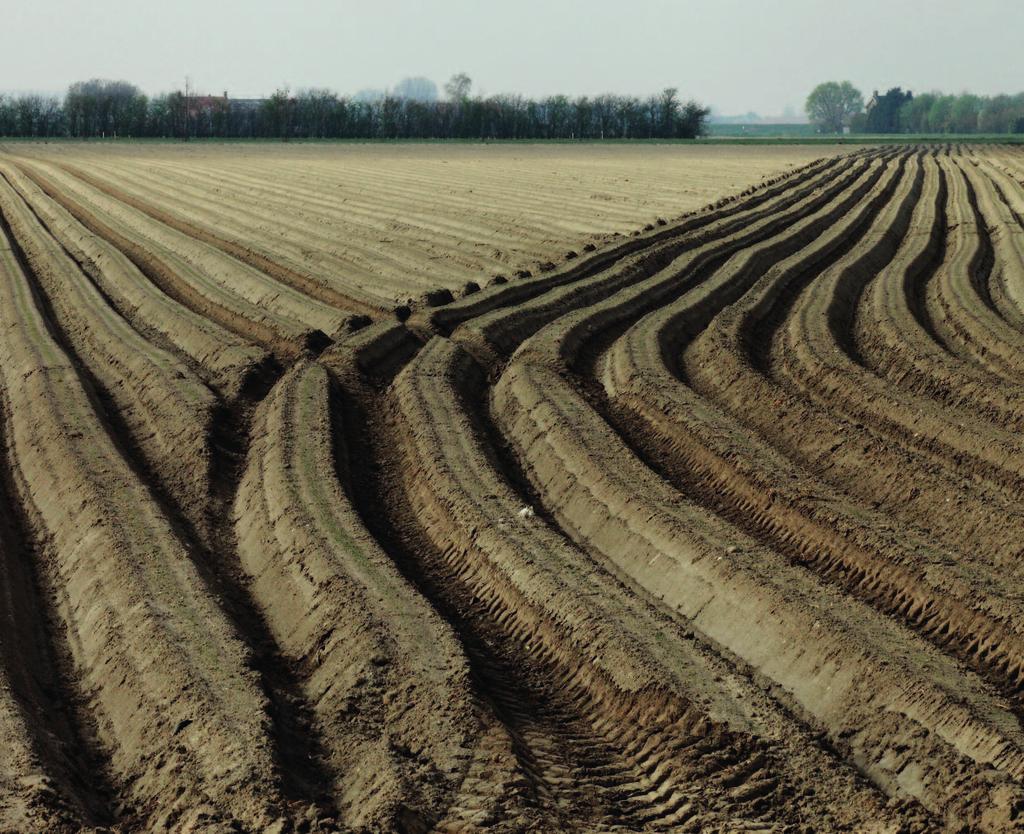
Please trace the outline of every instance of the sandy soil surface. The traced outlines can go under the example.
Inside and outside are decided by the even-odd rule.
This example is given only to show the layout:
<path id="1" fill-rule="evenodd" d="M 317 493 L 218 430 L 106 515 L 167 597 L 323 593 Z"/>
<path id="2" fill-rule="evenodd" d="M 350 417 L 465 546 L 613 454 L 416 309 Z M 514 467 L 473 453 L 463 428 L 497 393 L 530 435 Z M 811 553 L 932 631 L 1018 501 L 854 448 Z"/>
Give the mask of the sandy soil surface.
<path id="1" fill-rule="evenodd" d="M 343 832 L 1014 832 L 1024 821 L 1024 570 L 1024 152 L 995 146 L 868 148 L 796 161 L 775 149 L 378 147 L 214 148 L 19 148 L 0 155 L 0 789 L 0 832 Z M 464 294 L 432 290 L 408 308 L 310 265 L 294 247 L 346 246 L 313 218 L 346 218 L 329 189 L 374 156 L 403 201 L 455 239 L 485 222 L 448 202 L 419 210 L 444 165 L 478 172 L 491 211 L 522 227 L 525 252 L 559 216 L 577 256 Z M 655 173 L 715 156 L 711 171 L 753 165 L 755 149 L 763 167 L 727 198 L 695 174 L 686 186 L 714 205 L 686 214 L 681 203 L 637 234 L 587 238 L 579 201 L 564 206 L 486 165 L 522 165 L 542 180 L 545 166 L 649 183 L 651 199 L 672 199 Z M 410 264 L 403 293 L 419 280 L 415 226 L 394 258 Z"/>
<path id="2" fill-rule="evenodd" d="M 172 145 L 168 144 L 16 146 L 15 151 L 76 168 L 168 215 L 194 225 L 372 304 L 404 301 L 440 287 L 458 291 L 468 281 L 484 283 L 493 276 L 561 261 L 568 251 L 605 241 L 609 235 L 630 233 L 660 218 L 671 219 L 840 149 L 808 146 L 552 145 L 290 144 Z"/>

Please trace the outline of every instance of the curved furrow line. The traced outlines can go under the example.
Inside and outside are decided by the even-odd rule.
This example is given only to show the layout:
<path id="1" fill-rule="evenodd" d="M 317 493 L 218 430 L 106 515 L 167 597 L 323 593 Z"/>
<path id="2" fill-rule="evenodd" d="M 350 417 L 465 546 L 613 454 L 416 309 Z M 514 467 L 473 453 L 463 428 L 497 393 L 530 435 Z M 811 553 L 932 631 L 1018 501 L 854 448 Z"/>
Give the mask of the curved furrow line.
<path id="1" fill-rule="evenodd" d="M 976 814 L 983 805 L 1000 806 L 999 790 L 984 801 L 982 770 L 967 761 L 991 762 L 1015 777 L 1023 764 L 1015 719 L 968 676 L 881 617 L 817 582 L 670 489 L 634 458 L 586 401 L 565 384 L 566 364 L 599 327 L 614 316 L 614 297 L 603 308 L 569 316 L 536 335 L 519 350 L 495 388 L 494 413 L 534 485 L 561 525 L 665 601 L 693 618 L 695 625 L 791 691 L 794 698 L 823 724 L 828 735 L 880 785 L 893 794 L 910 794 L 940 815 Z M 894 168 L 853 222 L 862 226 L 888 202 L 899 179 Z M 929 771 L 923 784 L 910 784 L 898 777 L 910 760 Z M 896 737 L 914 738 L 894 771 L 889 740 Z M 939 786 L 957 784 L 958 797 L 951 801 Z M 819 635 L 815 640 L 791 642 L 793 633 Z M 929 656 L 927 672 L 915 666 L 922 652 Z M 966 805 L 961 802 L 968 782 L 976 793 Z M 873 693 L 865 711 L 864 691 Z"/>
<path id="2" fill-rule="evenodd" d="M 560 374 L 513 364 L 496 391 L 498 408 L 508 419 L 506 433 L 515 439 L 531 479 L 566 532 L 604 556 L 643 588 L 784 689 L 782 693 L 819 723 L 830 742 L 890 796 L 916 799 L 939 816 L 998 814 L 1004 791 L 1019 791 L 1006 775 L 989 784 L 987 763 L 1019 777 L 1021 742 L 1010 729 L 1017 723 L 1004 706 L 938 654 L 912 642 L 889 622 L 852 603 L 849 598 L 808 579 L 803 572 L 667 488 L 623 448 L 582 398 L 570 403 Z M 504 385 L 515 389 L 517 412 L 503 397 Z M 903 772 L 921 774 L 921 783 L 900 779 Z M 557 398 L 563 409 L 556 412 L 550 403 Z"/>
<path id="3" fill-rule="evenodd" d="M 736 415 L 794 461 L 868 506 L 883 507 L 894 517 L 933 536 L 944 548 L 959 553 L 969 546 L 971 555 L 1002 571 L 1015 572 L 1019 545 L 1017 510 L 1000 486 L 957 474 L 938 456 L 925 457 L 917 450 L 899 446 L 864 421 L 843 419 L 834 409 L 843 405 L 844 384 L 832 383 L 826 395 L 810 400 L 799 369 L 787 374 L 787 367 L 796 363 L 797 352 L 811 351 L 809 344 L 785 342 L 787 315 L 797 303 L 827 305 L 831 300 L 826 291 L 801 292 L 817 277 L 821 268 L 810 251 L 778 263 L 759 288 L 722 313 L 687 349 L 685 360 L 686 374 L 697 391 Z M 834 344 L 827 321 L 798 306 L 802 316 L 789 319 L 790 328 L 816 328 L 825 351 Z M 935 514 L 934 508 L 955 503 L 958 513 Z M 857 242 L 862 229 L 846 234 L 847 250 Z M 916 474 L 912 481 L 902 475 L 908 471 Z M 842 273 L 832 269 L 833 278 Z"/>
<path id="4" fill-rule="evenodd" d="M 884 165 L 864 162 L 781 199 L 772 209 L 749 217 L 743 214 L 737 224 L 713 225 L 692 244 L 694 248 L 673 259 L 656 251 L 657 257 L 639 255 L 624 259 L 624 264 L 524 302 L 487 311 L 461 325 L 452 336 L 488 366 L 497 366 L 526 338 L 546 324 L 573 309 L 595 303 L 615 292 L 631 299 L 631 306 L 621 306 L 623 318 L 601 323 L 603 327 L 624 327 L 623 322 L 675 297 L 701 281 L 730 257 L 742 259 L 755 250 L 765 268 L 784 252 L 792 252 L 816 238 L 855 207 L 883 176 Z"/>
<path id="5" fill-rule="evenodd" d="M 627 286 L 646 286 L 645 281 L 653 276 L 666 291 L 677 294 L 702 278 L 732 254 L 780 231 L 808 216 L 822 215 L 833 220 L 870 188 L 882 171 L 881 165 L 864 162 L 806 192 L 802 190 L 791 200 L 785 199 L 764 217 L 746 218 L 735 224 L 730 222 L 721 228 L 716 224 L 709 225 L 693 239 L 685 238 L 681 245 L 628 257 L 610 269 L 564 287 L 559 287 L 514 307 L 500 308 L 461 324 L 452 336 L 488 365 L 495 365 L 510 354 L 516 346 L 549 322 L 571 310 L 596 303 Z M 819 216 L 821 229 L 829 221 Z M 845 198 L 832 205 L 837 195 Z"/>
<path id="6" fill-rule="evenodd" d="M 997 199 L 995 205 L 996 214 L 993 220 L 993 234 L 994 244 L 1001 268 L 999 278 L 1000 285 L 1005 287 L 1004 293 L 1011 298 L 1016 316 L 1015 322 L 1018 330 L 1024 329 L 1024 194 L 1018 183 L 986 156 L 977 161 L 978 173 L 986 178 Z"/>
<path id="7" fill-rule="evenodd" d="M 1005 172 L 1019 185 L 1024 185 L 1024 157 L 1014 145 L 1001 145 L 994 154 L 996 164 L 1000 165 Z"/>
<path id="8" fill-rule="evenodd" d="M 521 304 L 559 287 L 593 277 L 615 268 L 617 262 L 632 256 L 639 260 L 650 250 L 672 252 L 675 245 L 690 246 L 694 238 L 699 241 L 703 229 L 706 235 L 713 236 L 739 230 L 745 225 L 770 216 L 773 211 L 804 198 L 829 180 L 848 172 L 850 166 L 872 158 L 875 154 L 863 154 L 812 165 L 770 184 L 748 197 L 720 208 L 683 218 L 678 222 L 603 248 L 562 271 L 494 287 L 436 309 L 419 312 L 410 320 L 410 325 L 419 330 L 449 335 L 461 324 Z"/>
<path id="9" fill-rule="evenodd" d="M 617 261 L 656 247 L 667 248 L 680 241 L 685 245 L 703 229 L 713 226 L 722 231 L 768 215 L 775 206 L 787 204 L 807 195 L 822 182 L 846 170 L 845 160 L 861 161 L 875 155 L 864 153 L 840 159 L 823 159 L 767 182 L 762 186 L 750 190 L 750 195 L 702 211 L 685 215 L 675 222 L 655 227 L 600 248 L 562 270 L 534 277 L 530 280 L 492 287 L 471 297 L 463 298 L 435 310 L 425 310 L 415 316 L 411 323 L 421 329 L 448 335 L 460 324 L 498 309 L 526 301 L 541 293 L 574 281 L 591 277 L 614 266 Z"/>
<path id="10" fill-rule="evenodd" d="M 1024 637 L 1019 610 L 1024 354 L 1024 227 L 1010 153 L 887 147 L 816 161 L 709 209 L 571 254 L 522 281 L 425 293 L 415 309 L 361 329 L 418 247 L 394 242 L 378 287 L 329 235 L 347 219 L 341 176 L 314 160 L 283 185 L 242 163 L 187 169 L 169 159 L 83 165 L 60 153 L 0 162 L 0 445 L 0 560 L 0 748 L 0 828 L 311 832 L 869 831 L 1016 830 L 1024 807 Z M 421 218 L 457 269 L 494 260 L 455 239 L 479 222 Z M 354 235 L 398 229 L 358 198 Z M 387 193 L 422 190 L 429 176 L 384 174 Z M 213 196 L 238 203 L 216 217 Z M 553 205 L 552 193 L 514 198 Z"/>
<path id="11" fill-rule="evenodd" d="M 988 274 L 992 267 L 992 249 L 985 230 L 980 228 L 969 183 L 955 158 L 939 159 L 949 190 L 947 245 L 949 255 L 935 278 L 928 285 L 924 299 L 934 327 L 948 350 L 994 375 L 1010 380 L 1017 384 L 1024 382 L 1024 339 L 995 312 L 987 301 Z"/>
<path id="12" fill-rule="evenodd" d="M 950 164 L 955 167 L 962 179 L 963 194 L 962 199 L 966 201 L 966 210 L 961 212 L 961 219 L 976 236 L 976 256 L 970 263 L 970 269 L 967 275 L 976 300 L 980 301 L 988 313 L 1003 321 L 1003 314 L 992 294 L 992 272 L 995 266 L 994 249 L 987 225 L 980 211 L 975 184 L 977 180 L 969 174 L 968 168 L 961 157 L 950 158 Z"/>
<path id="13" fill-rule="evenodd" d="M 1019 221 L 1024 225 L 1024 205 L 1022 205 L 1019 190 L 1024 184 L 1024 161 L 1020 154 L 1004 149 L 1002 155 L 989 154 L 986 161 L 991 161 L 995 155 L 995 163 L 1006 178 L 1005 194 L 1014 201 L 1013 205 Z"/>
<path id="14" fill-rule="evenodd" d="M 267 363 L 270 358 L 267 352 L 175 301 L 145 277 L 125 255 L 101 238 L 91 233 L 14 166 L 2 165 L 0 170 L 41 224 L 92 281 L 109 305 L 151 342 L 175 353 L 209 384 L 229 399 L 236 397 L 254 371 Z"/>
<path id="15" fill-rule="evenodd" d="M 1024 228 L 1024 195 L 1021 188 L 1022 183 L 1014 178 L 1010 172 L 1000 166 L 993 159 L 993 153 L 989 152 L 977 158 L 979 170 L 989 177 L 999 199 L 1019 227 Z M 1011 241 L 1007 241 L 1019 253 L 1019 241 Z M 1007 232 L 1012 235 L 1017 233 L 1012 224 L 1008 224 Z"/>
<path id="16" fill-rule="evenodd" d="M 588 737 L 596 735 L 591 727 L 600 719 L 632 729 L 617 744 L 647 750 L 639 760 L 627 755 L 634 790 L 621 800 L 623 823 L 644 810 L 650 823 L 659 817 L 667 800 L 673 813 L 688 792 L 687 805 L 697 800 L 694 788 L 665 773 L 660 783 L 648 784 L 650 772 L 676 770 L 671 749 L 651 749 L 645 741 L 652 734 L 692 736 L 689 700 L 659 691 L 669 683 L 688 659 L 665 657 L 651 640 L 660 625 L 632 611 L 616 584 L 587 565 L 587 560 L 535 518 L 503 480 L 464 404 L 461 389 L 481 389 L 484 379 L 480 368 L 452 343 L 435 338 L 398 376 L 392 390 L 400 455 L 404 457 L 405 496 L 420 527 L 448 568 L 478 601 L 497 614 L 507 645 L 526 644 L 529 653 L 517 666 L 527 669 L 533 656 L 538 653 L 560 684 L 561 693 L 572 695 L 564 709 L 583 703 L 578 715 L 564 716 Z M 696 792 L 707 798 L 715 783 L 710 772 Z M 582 769 L 574 787 L 588 793 L 587 768 Z M 644 803 L 629 815 L 628 805 Z M 756 749 L 743 755 L 761 755 Z"/>
<path id="17" fill-rule="evenodd" d="M 385 427 L 388 419 L 377 410 L 389 382 L 417 351 L 421 343 L 401 324 L 381 322 L 368 327 L 322 354 L 316 363 L 328 369 L 335 386 L 334 403 L 336 417 L 345 427 L 344 433 L 335 433 L 335 454 L 357 518 L 355 526 L 364 526 L 376 544 L 430 609 L 443 618 L 468 663 L 471 685 L 470 692 L 479 729 L 463 769 L 455 774 L 458 785 L 446 814 L 433 825 L 433 831 L 476 832 L 481 824 L 502 832 L 526 830 L 542 822 L 536 811 L 538 792 L 537 765 L 523 734 L 528 728 L 515 725 L 500 705 L 520 701 L 518 690 L 501 697 L 517 678 L 517 673 L 506 679 L 507 671 L 493 654 L 487 652 L 479 638 L 462 630 L 460 619 L 449 610 L 439 607 L 435 595 L 423 585 L 423 576 L 414 570 L 417 543 L 405 540 L 406 528 L 396 523 L 391 502 L 392 480 L 382 478 L 377 446 L 381 439 L 369 426 Z"/>
<path id="18" fill-rule="evenodd" d="M 256 410 L 252 444 L 233 510 L 239 556 L 250 590 L 283 654 L 298 671 L 299 684 L 315 721 L 331 783 L 323 786 L 326 801 L 338 808 L 344 830 L 426 830 L 450 805 L 454 778 L 468 767 L 476 732 L 465 660 L 449 630 L 401 576 L 359 520 L 342 484 L 350 478 L 344 440 L 347 429 L 332 401 L 327 371 L 319 364 L 299 363 L 284 376 Z"/>
<path id="19" fill-rule="evenodd" d="M 704 280 L 731 257 L 740 264 L 757 256 L 759 268 L 767 268 L 782 254 L 795 251 L 815 240 L 865 200 L 886 173 L 885 164 L 869 164 L 849 171 L 803 201 L 797 201 L 793 209 L 776 222 L 769 217 L 759 224 L 751 224 L 735 235 L 727 235 L 720 239 L 715 235 L 693 254 L 688 253 L 647 276 L 637 275 L 623 288 L 612 282 L 615 304 L 595 304 L 599 326 L 587 321 L 574 338 L 591 341 L 593 334 L 625 329 L 629 323 L 660 304 L 665 304 Z M 477 357 L 497 366 L 520 342 L 515 335 L 529 336 L 551 321 L 588 302 L 594 304 L 589 285 L 577 289 L 569 287 L 526 303 L 480 317 L 493 327 L 489 334 L 508 333 L 507 338 L 482 340 L 476 332 L 483 328 L 474 320 L 455 331 L 452 337 L 463 343 Z M 594 279 L 596 301 L 609 294 L 603 285 L 609 279 L 600 273 Z M 575 341 L 570 348 L 575 351 L 580 345 Z"/>
<path id="20" fill-rule="evenodd" d="M 529 511 L 488 452 L 485 431 L 464 399 L 484 384 L 483 372 L 454 343 L 436 338 L 399 373 L 377 418 L 383 478 L 392 494 L 391 522 L 407 542 L 400 557 L 420 588 L 455 625 L 465 641 L 481 692 L 516 740 L 515 752 L 531 787 L 531 806 L 573 830 L 595 824 L 624 826 L 629 830 L 689 830 L 745 817 L 770 823 L 775 794 L 803 778 L 738 715 L 705 659 L 665 635 L 666 625 L 601 569 Z M 743 730 L 731 730 L 707 718 L 696 702 L 715 702 Z M 823 819 L 814 799 L 789 804 L 791 819 Z M 869 793 L 861 799 L 880 811 Z"/>
<path id="21" fill-rule="evenodd" d="M 5 234 L 0 262 L 0 347 L 6 360 L 0 369 L 8 407 L 5 415 L 8 460 L 15 488 L 47 585 L 60 590 L 54 613 L 68 634 L 78 693 L 94 718 L 117 794 L 117 815 L 145 827 L 186 829 L 201 823 L 211 830 L 270 827 L 280 815 L 281 799 L 267 732 L 266 704 L 248 667 L 251 656 L 205 588 L 187 552 L 141 482 L 123 460 L 72 363 L 59 347 Z"/>
<path id="22" fill-rule="evenodd" d="M 805 471 L 679 381 L 681 353 L 721 309 L 749 290 L 759 273 L 748 259 L 744 270 L 723 269 L 700 287 L 643 318 L 594 363 L 608 401 L 603 407 L 610 422 L 656 471 L 687 495 L 726 518 L 757 540 L 903 621 L 940 647 L 956 652 L 1014 697 L 1024 683 L 1024 643 L 1000 620 L 1013 622 L 1014 600 L 1003 602 L 998 620 L 990 615 L 991 600 L 975 568 L 959 569 L 952 554 L 939 552 L 875 511 L 852 504 L 845 495 Z M 987 602 L 981 612 L 973 609 L 980 594 Z M 998 576 L 987 583 L 999 590 L 1001 582 Z"/>
<path id="23" fill-rule="evenodd" d="M 913 484 L 923 492 L 931 486 L 935 500 L 947 503 L 956 500 L 961 507 L 957 533 L 951 533 L 950 546 L 957 550 L 964 546 L 964 518 L 975 508 L 987 522 L 974 527 L 978 536 L 989 536 L 992 512 L 1005 513 L 999 524 L 1007 536 L 994 545 L 980 546 L 980 552 L 1003 552 L 1006 545 L 1016 541 L 1022 516 L 1015 500 L 1023 483 L 1020 476 L 1024 459 L 1017 436 L 976 420 L 970 411 L 938 406 L 913 394 L 904 394 L 863 369 L 849 337 L 850 321 L 866 282 L 884 267 L 903 233 L 911 206 L 904 202 L 887 217 L 882 215 L 855 250 L 824 273 L 796 299 L 787 320 L 780 325 L 770 351 L 764 349 L 759 355 L 771 359 L 770 375 L 811 400 L 837 427 L 830 436 L 849 441 L 862 425 L 885 439 L 893 461 L 890 472 L 908 471 L 904 467 L 935 470 L 930 475 L 922 471 Z M 774 335 L 756 324 L 762 344 L 767 345 Z M 870 476 L 866 475 L 859 492 L 867 500 Z M 886 504 L 883 490 L 874 491 L 874 500 Z M 878 453 L 884 459 L 886 448 Z"/>
<path id="24" fill-rule="evenodd" d="M 311 767 L 296 754 L 316 746 L 317 734 L 309 729 L 303 699 L 296 695 L 295 676 L 245 589 L 232 577 L 234 544 L 222 531 L 224 523 L 215 492 L 222 491 L 231 456 L 224 449 L 225 434 L 225 425 L 236 419 L 231 410 L 242 408 L 260 380 L 251 375 L 238 400 L 230 404 L 216 398 L 178 362 L 148 343 L 120 319 L 58 247 L 39 227 L 32 228 L 25 206 L 11 206 L 12 193 L 4 181 L 0 183 L 0 209 L 16 223 L 21 243 L 30 251 L 33 274 L 44 274 L 49 299 L 44 306 L 59 329 L 59 340 L 91 390 L 98 394 L 103 404 L 103 417 L 126 461 L 149 487 L 155 500 L 185 543 L 206 585 L 243 641 L 249 643 L 252 667 L 259 671 L 261 687 L 268 698 L 272 745 L 290 795 L 305 797 L 319 791 L 299 782 L 316 782 L 317 774 L 305 774 Z"/>
<path id="25" fill-rule="evenodd" d="M 1024 485 L 1020 474 L 1024 467 L 1024 452 L 1016 435 L 978 420 L 971 410 L 936 404 L 920 396 L 894 389 L 867 369 L 851 334 L 855 310 L 860 303 L 866 285 L 888 265 L 907 232 L 916 197 L 908 193 L 907 199 L 880 218 L 862 239 L 862 245 L 826 270 L 798 299 L 772 353 L 778 357 L 774 373 L 789 380 L 791 385 L 806 392 L 818 405 L 855 423 L 862 422 L 899 445 L 970 479 L 984 478 L 1003 487 L 1012 501 Z"/>
<path id="26" fill-rule="evenodd" d="M 138 451 L 147 468 L 180 505 L 188 506 L 201 515 L 211 489 L 210 476 L 211 457 L 207 442 L 219 404 L 217 398 L 185 365 L 141 336 L 114 310 L 53 237 L 39 223 L 5 178 L 0 175 L 0 223 L 24 266 L 25 277 L 34 285 L 37 298 L 59 331 L 57 340 L 68 355 L 82 369 L 88 383 L 103 401 L 106 412 L 116 421 L 115 430 Z"/>
<path id="27" fill-rule="evenodd" d="M 936 329 L 927 304 L 940 271 L 952 269 L 961 241 L 953 239 L 957 232 L 949 229 L 956 210 L 954 198 L 947 186 L 947 174 L 931 156 L 922 160 L 926 172 L 924 189 L 908 231 L 891 263 L 878 273 L 868 285 L 854 318 L 853 335 L 857 356 L 876 374 L 910 393 L 927 396 L 954 409 L 964 409 L 1004 428 L 1015 430 L 1024 422 L 1024 388 L 994 375 L 952 353 Z"/>
<path id="28" fill-rule="evenodd" d="M 108 181 L 92 175 L 80 168 L 66 164 L 60 164 L 63 170 L 119 201 L 136 209 L 162 224 L 203 243 L 216 247 L 233 258 L 254 268 L 320 302 L 357 315 L 370 316 L 380 314 L 380 307 L 369 299 L 361 298 L 342 292 L 335 287 L 273 260 L 265 255 L 237 242 L 224 238 L 208 229 L 171 214 L 150 202 L 115 187 Z"/>
<path id="29" fill-rule="evenodd" d="M 292 359 L 309 350 L 320 350 L 331 340 L 324 332 L 306 324 L 282 317 L 237 293 L 234 288 L 225 288 L 212 276 L 193 266 L 188 260 L 142 236 L 121 219 L 91 201 L 73 199 L 68 193 L 37 170 L 19 163 L 20 169 L 51 198 L 71 214 L 78 222 L 123 253 L 144 276 L 174 300 L 241 337 L 266 348 L 282 359 Z"/>
<path id="30" fill-rule="evenodd" d="M 1018 455 L 1015 437 L 979 423 L 970 411 L 949 407 L 941 409 L 913 394 L 901 394 L 864 369 L 858 346 L 851 335 L 855 312 L 862 299 L 866 285 L 887 268 L 909 230 L 912 210 L 916 208 L 917 197 L 908 190 L 903 199 L 875 221 L 875 226 L 862 237 L 864 243 L 819 276 L 812 288 L 805 288 L 793 308 L 783 336 L 780 328 L 779 369 L 792 383 L 811 393 L 815 400 L 846 414 L 851 420 L 860 420 L 924 454 L 934 453 L 937 460 L 961 465 L 975 474 L 981 472 L 994 480 L 1015 486 Z M 966 426 L 972 427 L 968 437 L 963 433 Z M 919 171 L 914 189 L 921 185 Z"/>
<path id="31" fill-rule="evenodd" d="M 1024 230 L 993 177 L 999 173 L 987 168 L 982 163 L 968 157 L 966 162 L 961 164 L 973 192 L 979 223 L 984 225 L 992 250 L 993 265 L 988 280 L 988 291 L 996 308 L 1004 319 L 1017 331 L 1024 331 Z"/>

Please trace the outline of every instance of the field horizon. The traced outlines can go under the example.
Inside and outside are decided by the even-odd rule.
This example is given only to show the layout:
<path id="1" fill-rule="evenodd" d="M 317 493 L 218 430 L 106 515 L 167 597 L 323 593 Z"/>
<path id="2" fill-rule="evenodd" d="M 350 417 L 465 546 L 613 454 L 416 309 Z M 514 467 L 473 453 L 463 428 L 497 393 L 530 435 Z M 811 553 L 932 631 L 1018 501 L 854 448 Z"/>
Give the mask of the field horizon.
<path id="1" fill-rule="evenodd" d="M 442 145 L 498 145 L 637 146 L 676 145 L 680 146 L 709 145 L 797 145 L 826 146 L 893 144 L 898 145 L 912 143 L 944 145 L 971 144 L 1024 145 L 1024 135 L 995 133 L 991 134 L 965 133 L 882 134 L 760 135 L 746 137 L 722 133 L 691 138 L 636 138 L 582 139 L 560 138 L 549 139 L 443 138 L 332 138 L 192 137 L 187 140 L 169 137 L 0 137 L 0 147 L 5 143 L 16 145 L 81 144 L 116 145 L 125 144 L 186 145 L 190 144 L 223 145 Z"/>

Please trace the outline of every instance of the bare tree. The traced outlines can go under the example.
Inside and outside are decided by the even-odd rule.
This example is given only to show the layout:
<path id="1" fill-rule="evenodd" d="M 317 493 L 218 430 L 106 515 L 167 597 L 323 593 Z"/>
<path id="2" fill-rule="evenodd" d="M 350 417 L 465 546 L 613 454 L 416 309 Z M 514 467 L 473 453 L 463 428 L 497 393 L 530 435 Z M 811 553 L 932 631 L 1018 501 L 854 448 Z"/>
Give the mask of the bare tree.
<path id="1" fill-rule="evenodd" d="M 675 127 L 680 105 L 678 98 L 678 88 L 670 87 L 664 89 L 659 98 L 661 128 L 663 137 L 670 137 L 674 135 Z"/>

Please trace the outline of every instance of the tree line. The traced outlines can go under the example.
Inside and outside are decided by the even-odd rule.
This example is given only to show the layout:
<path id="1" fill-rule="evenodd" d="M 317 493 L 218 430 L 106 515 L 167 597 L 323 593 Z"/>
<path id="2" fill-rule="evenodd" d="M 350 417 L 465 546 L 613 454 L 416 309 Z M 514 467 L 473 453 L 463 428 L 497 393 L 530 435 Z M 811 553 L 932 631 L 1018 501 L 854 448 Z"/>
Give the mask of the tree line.
<path id="1" fill-rule="evenodd" d="M 852 133 L 887 134 L 1024 134 L 1024 93 L 1009 95 L 981 96 L 969 93 L 954 95 L 932 92 L 916 94 L 895 86 L 883 94 L 876 91 L 867 103 L 860 91 L 847 81 L 821 83 L 809 95 L 806 104 L 807 114 L 823 133 L 842 133 L 846 128 Z"/>
<path id="2" fill-rule="evenodd" d="M 414 85 L 406 85 L 395 93 L 350 98 L 325 89 L 279 90 L 265 99 L 232 99 L 227 96 L 193 96 L 177 91 L 149 98 L 131 83 L 96 79 L 71 85 L 63 99 L 34 95 L 0 96 L 0 135 L 10 137 L 101 137 L 343 139 L 651 139 L 694 138 L 704 133 L 709 110 L 693 100 L 683 101 L 674 87 L 648 97 L 616 95 L 578 96 L 556 95 L 535 99 L 513 94 L 473 96 L 469 77 L 459 73 L 445 87 L 447 99 L 413 97 Z"/>
<path id="3" fill-rule="evenodd" d="M 981 96 L 969 93 L 954 95 L 935 92 L 915 94 L 897 87 L 875 97 L 877 103 L 866 113 L 862 124 L 854 121 L 854 129 L 862 128 L 864 132 L 893 133 L 986 134 L 1024 134 L 1024 92 L 1013 95 Z"/>

